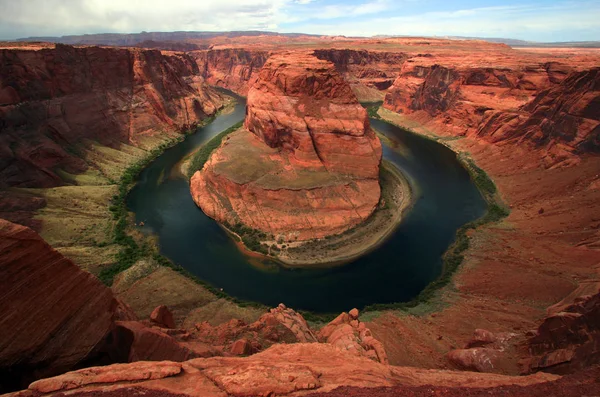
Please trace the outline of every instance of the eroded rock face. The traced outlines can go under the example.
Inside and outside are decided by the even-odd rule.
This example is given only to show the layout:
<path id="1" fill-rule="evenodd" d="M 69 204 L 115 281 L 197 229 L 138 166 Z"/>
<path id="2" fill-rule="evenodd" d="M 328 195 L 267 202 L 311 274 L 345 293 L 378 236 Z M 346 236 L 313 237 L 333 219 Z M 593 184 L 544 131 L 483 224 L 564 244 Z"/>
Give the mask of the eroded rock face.
<path id="1" fill-rule="evenodd" d="M 569 373 L 600 363 L 600 293 L 578 296 L 572 301 L 551 307 L 547 317 L 539 327 L 536 333 L 527 343 L 530 356 L 521 361 L 523 372 L 528 373 L 540 370 L 560 374 Z"/>
<path id="2" fill-rule="evenodd" d="M 86 171 L 90 159 L 85 159 L 85 150 L 94 142 L 117 149 L 122 143 L 143 147 L 143 137 L 161 134 L 176 134 L 189 128 L 216 111 L 222 102 L 222 97 L 205 85 L 196 62 L 186 54 L 163 54 L 159 51 L 89 47 L 79 48 L 57 44 L 56 48 L 36 49 L 2 49 L 0 53 L 0 187 L 14 186 L 27 187 L 51 187 L 63 184 L 58 169 L 73 174 Z"/>
<path id="3" fill-rule="evenodd" d="M 249 89 L 256 80 L 261 69 L 269 56 L 268 51 L 256 50 L 250 50 L 235 48 L 229 49 L 217 49 L 205 51 L 190 52 L 190 56 L 195 59 L 202 74 L 209 84 L 227 88 L 241 95 L 247 95 Z"/>
<path id="4" fill-rule="evenodd" d="M 572 73 L 558 85 L 538 93 L 534 100 L 522 107 L 519 112 L 486 112 L 484 121 L 478 130 L 477 134 L 495 142 L 511 140 L 516 142 L 527 141 L 532 143 L 548 152 L 548 161 L 556 163 L 565 159 L 571 154 L 596 153 L 600 152 L 600 68 L 595 68 L 590 70 Z"/>
<path id="5" fill-rule="evenodd" d="M 286 53 L 272 56 L 262 69 L 258 80 L 248 94 L 248 106 L 244 129 L 231 134 L 213 154 L 202 170 L 194 175 L 191 181 L 191 190 L 193 198 L 206 214 L 223 223 L 240 224 L 286 239 L 307 240 L 343 232 L 364 220 L 373 212 L 381 197 L 378 179 L 382 151 L 380 142 L 370 127 L 366 111 L 358 102 L 347 83 L 340 76 L 332 64 L 305 53 Z"/>
<path id="6" fill-rule="evenodd" d="M 105 339 L 111 332 L 118 305 L 110 290 L 91 274 L 84 271 L 49 246 L 31 229 L 0 219 L 0 311 L 1 315 L 0 324 L 0 391 L 24 385 L 37 378 L 54 375 L 71 369 L 78 363 L 101 353 Z"/>
<path id="7" fill-rule="evenodd" d="M 546 164 L 550 166 L 582 153 L 599 151 L 600 121 L 599 68 L 578 71 L 572 66 L 551 62 L 522 66 L 516 61 L 503 67 L 478 67 L 450 62 L 446 64 L 429 64 L 434 60 L 405 63 L 385 98 L 384 107 L 395 112 L 409 115 L 419 123 L 431 125 L 454 135 L 468 135 L 494 143 L 530 144 L 546 153 Z"/>

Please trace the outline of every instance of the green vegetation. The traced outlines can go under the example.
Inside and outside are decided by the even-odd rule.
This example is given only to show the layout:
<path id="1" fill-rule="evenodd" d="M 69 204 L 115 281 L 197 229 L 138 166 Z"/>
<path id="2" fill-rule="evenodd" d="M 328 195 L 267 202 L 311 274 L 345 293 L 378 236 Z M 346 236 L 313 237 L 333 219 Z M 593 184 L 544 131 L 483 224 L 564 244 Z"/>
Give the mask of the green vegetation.
<path id="1" fill-rule="evenodd" d="M 204 145 L 194 154 L 190 162 L 188 169 L 188 177 L 191 178 L 195 172 L 202 169 L 204 165 L 208 160 L 213 151 L 220 146 L 223 140 L 226 136 L 240 128 L 243 124 L 243 121 L 236 124 L 228 129 L 222 132 L 216 136 Z"/>
<path id="2" fill-rule="evenodd" d="M 365 108 L 366 108 L 368 115 L 369 118 L 380 119 L 382 119 L 381 118 L 378 113 L 379 109 L 382 104 L 382 102 L 368 102 L 364 103 L 360 104 Z"/>
<path id="3" fill-rule="evenodd" d="M 225 222 L 224 225 L 227 229 L 236 234 L 244 245 L 250 250 L 265 255 L 269 255 L 269 246 L 260 242 L 268 239 L 273 239 L 273 236 L 267 234 L 259 230 L 248 227 L 239 222 L 234 225 Z M 274 250 L 279 252 L 279 249 Z"/>
<path id="4" fill-rule="evenodd" d="M 112 233 L 113 235 L 111 243 L 122 246 L 116 257 L 116 263 L 111 266 L 103 268 L 98 275 L 99 279 L 108 286 L 112 285 L 113 280 L 116 275 L 127 269 L 144 256 L 148 256 L 152 250 L 149 244 L 146 242 L 140 247 L 133 237 L 127 233 L 128 219 L 128 215 L 126 205 L 126 197 L 130 189 L 134 184 L 137 176 L 146 166 L 168 148 L 181 141 L 181 137 L 164 143 L 150 151 L 145 158 L 127 168 L 121 177 L 118 186 L 118 193 L 113 196 L 111 200 L 109 209 L 115 222 Z"/>
<path id="5" fill-rule="evenodd" d="M 160 265 L 171 269 L 181 274 L 202 286 L 217 297 L 226 299 L 241 307 L 248 307 L 267 308 L 260 303 L 243 301 L 234 298 L 217 288 L 189 273 L 182 267 L 174 264 L 164 256 L 160 255 L 154 245 L 146 241 L 139 242 L 127 232 L 129 222 L 126 204 L 126 198 L 129 191 L 134 185 L 137 177 L 144 168 L 167 149 L 184 139 L 180 137 L 164 143 L 149 152 L 145 158 L 127 168 L 122 175 L 118 183 L 118 192 L 111 199 L 109 209 L 115 222 L 112 231 L 112 236 L 108 242 L 102 242 L 97 246 L 106 246 L 110 244 L 117 244 L 122 248 L 117 252 L 114 265 L 103 268 L 98 276 L 101 281 L 108 286 L 111 286 L 116 275 L 128 269 L 141 259 L 146 258 L 152 258 Z M 209 142 L 196 154 L 195 159 L 201 168 L 215 148 L 219 146 L 225 136 L 240 127 L 240 122 L 214 138 Z"/>

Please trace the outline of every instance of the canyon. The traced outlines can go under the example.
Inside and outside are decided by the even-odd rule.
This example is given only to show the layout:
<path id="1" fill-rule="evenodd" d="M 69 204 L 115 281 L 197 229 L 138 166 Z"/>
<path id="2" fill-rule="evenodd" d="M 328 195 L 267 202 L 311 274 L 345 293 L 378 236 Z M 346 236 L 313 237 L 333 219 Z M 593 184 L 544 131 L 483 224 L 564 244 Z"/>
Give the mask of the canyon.
<path id="1" fill-rule="evenodd" d="M 600 238 L 600 160 L 598 156 L 600 129 L 600 52 L 593 49 L 513 49 L 503 44 L 423 38 L 353 39 L 303 38 L 303 49 L 291 51 L 300 62 L 284 66 L 278 56 L 299 40 L 252 36 L 218 41 L 212 49 L 185 52 L 44 44 L 8 45 L 0 50 L 0 160 L 2 236 L 3 309 L 3 340 L 16 341 L 0 350 L 1 371 L 30 367 L 32 372 L 5 390 L 26 389 L 20 395 L 53 395 L 69 390 L 91 396 L 98 392 L 203 395 L 304 395 L 329 392 L 350 395 L 390 391 L 420 393 L 422 387 L 445 394 L 510 392 L 516 395 L 548 395 L 548 390 L 598 392 L 597 373 L 585 368 L 598 363 L 598 277 Z M 244 130 L 228 140 L 244 138 L 243 144 L 279 159 L 274 148 L 294 146 L 293 134 L 282 136 L 264 120 L 295 123 L 294 112 L 276 115 L 273 103 L 281 100 L 286 88 L 269 87 L 270 77 L 293 70 L 297 77 L 306 57 L 330 72 L 334 67 L 348 84 L 334 85 L 348 99 L 352 90 L 359 101 L 384 100 L 377 116 L 437 140 L 484 169 L 496 184 L 498 196 L 511 211 L 507 218 L 469 231 L 464 260 L 447 287 L 437 290 L 433 299 L 404 310 L 395 308 L 358 314 L 352 311 L 316 325 L 284 306 L 269 310 L 241 306 L 147 258 L 116 276 L 111 292 L 73 262 L 96 274 L 113 260 L 98 264 L 98 253 L 112 248 L 75 240 L 89 231 L 82 228 L 54 236 L 51 227 L 55 214 L 93 215 L 102 227 L 113 222 L 109 210 L 91 212 L 91 196 L 106 208 L 116 189 L 112 183 L 128 165 L 216 112 L 228 99 L 209 85 L 217 85 L 248 96 L 249 114 Z M 375 160 L 352 172 L 367 180 L 375 174 Z M 176 329 L 164 326 L 164 309 L 151 313 L 162 304 L 171 308 Z M 64 208 L 55 195 L 74 196 L 79 207 Z M 318 163 L 308 150 L 302 160 L 309 168 Z M 368 123 L 365 111 L 354 100 L 350 105 Z M 63 336 L 50 345 L 43 338 L 51 332 Z M 109 153 L 120 160 L 114 165 L 102 160 Z M 269 93 L 280 90 L 267 101 L 252 95 Z M 103 194 L 90 192 L 89 185 L 108 190 Z M 87 363 L 113 365 L 81 369 Z M 125 342 L 109 345 L 107 335 Z M 43 300 L 44 291 L 53 291 L 52 300 Z M 325 96 L 326 90 L 316 90 L 311 97 Z M 226 146 L 212 154 L 217 160 Z M 63 314 L 55 310 L 69 303 Z M 258 375 L 261 382 L 247 382 Z"/>

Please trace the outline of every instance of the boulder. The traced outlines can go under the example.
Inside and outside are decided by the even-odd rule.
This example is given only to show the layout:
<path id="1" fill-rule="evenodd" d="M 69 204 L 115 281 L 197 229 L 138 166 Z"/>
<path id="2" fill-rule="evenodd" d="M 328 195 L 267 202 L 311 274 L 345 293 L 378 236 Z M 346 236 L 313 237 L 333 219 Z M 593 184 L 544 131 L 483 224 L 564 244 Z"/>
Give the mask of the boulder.
<path id="1" fill-rule="evenodd" d="M 168 307 L 164 305 L 160 305 L 154 309 L 149 318 L 154 322 L 166 328 L 175 328 L 175 323 L 174 318 L 172 312 L 168 308 Z"/>

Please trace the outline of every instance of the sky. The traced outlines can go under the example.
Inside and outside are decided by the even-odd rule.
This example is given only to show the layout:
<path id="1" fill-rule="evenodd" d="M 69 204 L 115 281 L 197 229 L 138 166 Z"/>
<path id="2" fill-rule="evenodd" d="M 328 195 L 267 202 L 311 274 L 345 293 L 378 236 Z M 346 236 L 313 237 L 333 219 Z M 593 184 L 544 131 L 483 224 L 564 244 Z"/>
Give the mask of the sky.
<path id="1" fill-rule="evenodd" d="M 0 0 L 0 41 L 35 36 L 55 36 L 100 33 L 137 33 L 143 31 L 211 31 L 254 30 L 354 36 L 395 35 L 501 37 L 543 42 L 564 41 L 600 41 L 600 0 L 503 0 L 292 0 Z"/>

